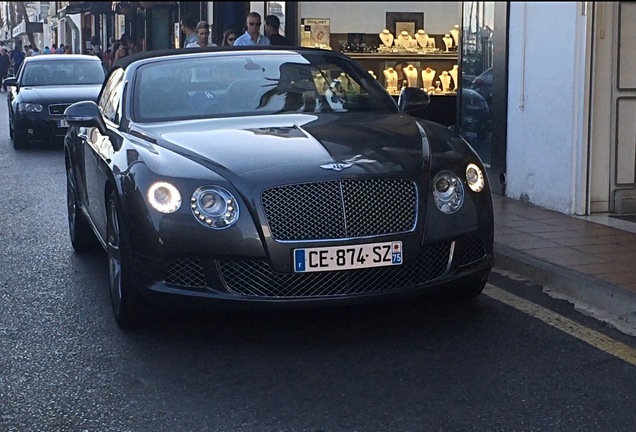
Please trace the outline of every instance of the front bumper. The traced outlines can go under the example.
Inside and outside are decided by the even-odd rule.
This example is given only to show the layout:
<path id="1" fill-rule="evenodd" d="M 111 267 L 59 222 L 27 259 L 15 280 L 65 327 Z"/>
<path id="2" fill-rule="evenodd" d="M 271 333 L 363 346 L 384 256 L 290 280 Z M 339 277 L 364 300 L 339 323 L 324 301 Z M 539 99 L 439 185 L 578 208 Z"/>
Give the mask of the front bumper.
<path id="1" fill-rule="evenodd" d="M 14 134 L 25 138 L 30 141 L 50 141 L 63 139 L 69 127 L 61 125 L 62 116 L 54 117 L 46 114 L 38 113 L 29 113 L 27 114 L 17 114 L 14 120 Z"/>
<path id="2" fill-rule="evenodd" d="M 146 295 L 156 299 L 166 295 L 202 299 L 240 301 L 252 303 L 292 303 L 345 301 L 415 291 L 431 292 L 459 280 L 468 278 L 479 279 L 486 277 L 493 265 L 492 244 L 488 245 L 489 239 L 472 234 L 449 241 L 444 241 L 423 245 L 416 259 L 399 266 L 311 273 L 283 273 L 272 270 L 266 260 L 253 259 L 247 260 L 229 260 L 182 256 L 163 261 L 154 261 L 145 256 L 135 255 L 134 261 L 137 277 L 137 287 Z"/>

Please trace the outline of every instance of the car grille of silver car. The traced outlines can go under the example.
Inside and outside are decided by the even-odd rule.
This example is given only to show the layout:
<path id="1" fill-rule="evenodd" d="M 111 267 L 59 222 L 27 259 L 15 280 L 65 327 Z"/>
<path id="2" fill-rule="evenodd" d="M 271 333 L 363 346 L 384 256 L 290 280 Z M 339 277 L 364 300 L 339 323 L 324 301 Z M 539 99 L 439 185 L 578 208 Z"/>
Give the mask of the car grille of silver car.
<path id="1" fill-rule="evenodd" d="M 417 213 L 417 188 L 413 182 L 399 179 L 365 179 L 316 182 L 281 186 L 265 190 L 262 194 L 262 202 L 272 237 L 279 241 L 298 241 L 352 238 L 408 232 L 415 228 Z"/>
<path id="2" fill-rule="evenodd" d="M 48 110 L 50 115 L 62 115 L 66 109 L 71 105 L 69 104 L 56 104 L 52 105 L 49 105 Z"/>
<path id="3" fill-rule="evenodd" d="M 450 265 L 451 241 L 426 246 L 420 250 L 417 259 L 404 265 L 367 269 L 312 273 L 279 273 L 272 271 L 267 262 L 263 260 L 202 260 L 195 258 L 180 258 L 171 262 L 165 275 L 165 283 L 186 288 L 208 289 L 207 280 L 218 280 L 216 275 L 219 271 L 226 288 L 229 292 L 239 295 L 267 298 L 340 296 L 405 289 L 443 277 L 448 271 Z M 457 268 L 463 268 L 483 260 L 486 255 L 484 243 L 480 237 L 474 235 L 456 240 L 452 258 Z"/>

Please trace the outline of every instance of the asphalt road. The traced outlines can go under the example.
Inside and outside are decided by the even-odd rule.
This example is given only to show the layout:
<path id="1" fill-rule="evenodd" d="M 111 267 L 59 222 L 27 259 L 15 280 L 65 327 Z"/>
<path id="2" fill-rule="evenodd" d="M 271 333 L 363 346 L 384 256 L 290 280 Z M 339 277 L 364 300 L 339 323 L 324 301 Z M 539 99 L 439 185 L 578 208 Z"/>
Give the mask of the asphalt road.
<path id="1" fill-rule="evenodd" d="M 616 344 L 601 350 L 576 335 L 595 331 L 620 344 L 628 359 L 636 346 L 636 340 L 577 313 L 570 305 L 542 295 L 540 287 L 495 271 L 491 278 L 493 286 L 570 320 L 568 333 L 486 293 L 470 304 L 458 306 L 433 300 L 312 311 L 254 312 L 242 311 L 170 316 L 148 328 L 131 332 L 120 331 L 111 315 L 107 286 L 105 254 L 75 255 L 67 233 L 63 153 L 60 145 L 14 151 L 8 136 L 5 93 L 0 93 L 0 406 L 0 431 L 245 431 L 270 432 L 400 431 L 636 431 L 636 365 L 616 355 Z"/>

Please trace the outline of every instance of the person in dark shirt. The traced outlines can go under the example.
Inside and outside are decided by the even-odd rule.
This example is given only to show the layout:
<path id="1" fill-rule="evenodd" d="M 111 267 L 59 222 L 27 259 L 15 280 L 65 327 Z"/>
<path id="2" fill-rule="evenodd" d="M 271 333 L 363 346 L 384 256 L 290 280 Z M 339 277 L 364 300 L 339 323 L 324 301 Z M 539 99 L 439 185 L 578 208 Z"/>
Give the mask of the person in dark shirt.
<path id="1" fill-rule="evenodd" d="M 0 83 L 7 77 L 10 67 L 11 61 L 8 53 L 6 48 L 2 47 L 0 50 Z M 6 92 L 6 87 L 3 83 L 2 88 Z"/>
<path id="2" fill-rule="evenodd" d="M 21 65 L 25 58 L 25 53 L 19 48 L 15 48 L 12 54 L 11 58 L 11 62 L 13 70 L 14 75 L 18 76 L 17 75 L 18 71 Z"/>
<path id="3" fill-rule="evenodd" d="M 290 46 L 292 45 L 284 36 L 280 35 L 279 29 L 280 27 L 280 22 L 279 18 L 275 15 L 268 15 L 265 19 L 265 24 L 264 29 L 266 36 L 270 39 L 271 45 L 275 45 Z"/>

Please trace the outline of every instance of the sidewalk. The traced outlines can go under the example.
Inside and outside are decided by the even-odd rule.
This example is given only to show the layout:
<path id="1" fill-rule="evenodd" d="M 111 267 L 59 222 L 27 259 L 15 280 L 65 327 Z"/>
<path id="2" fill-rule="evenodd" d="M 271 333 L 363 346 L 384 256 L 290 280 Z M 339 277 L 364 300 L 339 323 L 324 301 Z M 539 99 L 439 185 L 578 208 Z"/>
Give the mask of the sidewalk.
<path id="1" fill-rule="evenodd" d="M 636 223 L 620 221 L 606 216 L 576 217 L 545 209 L 507 197 L 492 195 L 495 219 L 495 269 L 514 272 L 535 283 L 542 285 L 545 292 L 554 297 L 569 300 L 577 309 L 610 323 L 624 332 L 636 336 Z"/>

